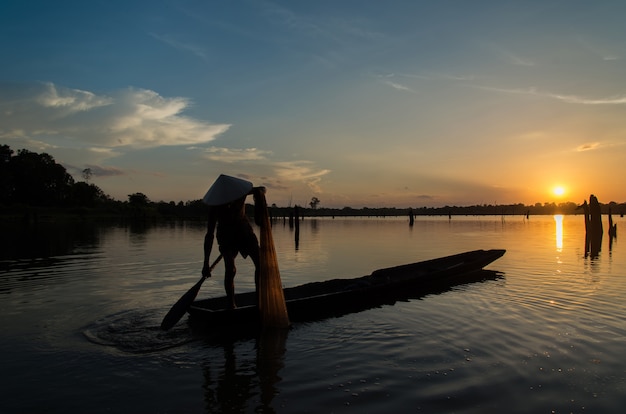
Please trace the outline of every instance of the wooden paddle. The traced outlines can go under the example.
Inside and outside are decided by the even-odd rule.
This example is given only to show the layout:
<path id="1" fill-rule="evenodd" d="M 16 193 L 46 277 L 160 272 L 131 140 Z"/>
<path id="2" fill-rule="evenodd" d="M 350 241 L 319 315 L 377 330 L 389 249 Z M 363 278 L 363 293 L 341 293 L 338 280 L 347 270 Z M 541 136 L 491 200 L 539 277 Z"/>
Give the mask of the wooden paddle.
<path id="1" fill-rule="evenodd" d="M 168 330 L 174 326 L 182 317 L 187 311 L 195 299 L 200 289 L 202 284 L 208 276 L 202 276 L 202 278 L 178 300 L 166 315 L 161 324 L 161 330 Z M 209 272 L 210 273 L 222 258 L 220 254 L 210 267 Z"/>

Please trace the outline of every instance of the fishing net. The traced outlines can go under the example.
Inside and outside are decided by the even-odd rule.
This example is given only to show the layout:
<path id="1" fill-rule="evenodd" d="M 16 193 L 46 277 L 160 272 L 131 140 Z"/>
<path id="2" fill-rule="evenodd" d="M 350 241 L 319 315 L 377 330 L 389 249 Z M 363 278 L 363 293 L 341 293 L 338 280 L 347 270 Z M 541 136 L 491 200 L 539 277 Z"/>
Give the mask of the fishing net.
<path id="1" fill-rule="evenodd" d="M 260 227 L 260 271 L 258 287 L 259 308 L 262 326 L 265 328 L 285 328 L 290 325 L 284 295 L 272 233 L 271 227 L 264 190 L 254 192 L 255 206 L 255 221 Z"/>

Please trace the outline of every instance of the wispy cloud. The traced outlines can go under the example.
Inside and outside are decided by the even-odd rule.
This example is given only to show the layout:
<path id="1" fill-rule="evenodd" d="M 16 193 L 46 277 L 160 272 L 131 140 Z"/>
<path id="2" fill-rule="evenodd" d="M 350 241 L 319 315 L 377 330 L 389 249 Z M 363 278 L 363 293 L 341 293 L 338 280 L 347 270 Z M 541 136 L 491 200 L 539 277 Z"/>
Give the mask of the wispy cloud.
<path id="1" fill-rule="evenodd" d="M 269 21 L 287 28 L 296 34 L 301 34 L 314 39 L 321 40 L 319 39 L 340 43 L 345 45 L 351 39 L 368 40 L 370 41 L 386 37 L 381 32 L 371 29 L 368 25 L 366 20 L 351 20 L 343 18 L 334 17 L 330 18 L 313 17 L 302 13 L 297 13 L 288 8 L 269 1 L 262 2 L 264 13 Z"/>
<path id="2" fill-rule="evenodd" d="M 190 53 L 201 59 L 207 63 L 209 61 L 208 56 L 204 48 L 200 46 L 193 44 L 180 41 L 176 39 L 170 35 L 160 35 L 152 32 L 148 34 L 155 39 L 169 46 L 179 50 L 186 53 Z"/>
<path id="3" fill-rule="evenodd" d="M 609 148 L 613 149 L 618 150 L 618 147 L 622 147 L 626 145 L 622 140 L 620 135 L 617 140 L 609 140 L 601 142 L 589 142 L 579 145 L 573 151 L 580 152 L 609 149 Z"/>
<path id="4" fill-rule="evenodd" d="M 414 93 L 415 91 L 409 87 L 399 83 L 389 80 L 384 80 L 383 83 L 397 90 L 409 92 L 413 92 Z"/>
<path id="5" fill-rule="evenodd" d="M 59 91 L 55 85 L 49 82 L 42 84 L 42 91 L 36 97 L 36 102 L 42 106 L 48 108 L 60 109 L 60 116 L 68 115 L 77 112 L 88 111 L 97 108 L 110 105 L 112 102 L 111 98 L 102 96 L 100 97 L 91 92 L 73 89 L 71 93 L 67 93 L 63 90 Z"/>
<path id="6" fill-rule="evenodd" d="M 621 56 L 614 51 L 612 47 L 603 45 L 599 43 L 586 38 L 580 37 L 578 40 L 582 48 L 595 55 L 600 57 L 604 61 L 614 61 L 621 60 Z"/>
<path id="7" fill-rule="evenodd" d="M 536 63 L 530 59 L 526 57 L 520 55 L 499 44 L 494 43 L 490 42 L 486 42 L 484 45 L 486 49 L 490 50 L 490 51 L 506 61 L 507 62 L 512 65 L 518 66 L 531 67 L 536 65 Z"/>
<path id="8" fill-rule="evenodd" d="M 587 143 L 580 145 L 577 148 L 576 146 L 576 151 L 581 152 L 594 150 L 599 148 L 600 147 L 600 143 L 598 142 L 590 142 L 592 143 Z"/>
<path id="9" fill-rule="evenodd" d="M 328 36 L 325 30 L 313 21 L 286 8 L 272 2 L 267 1 L 262 3 L 265 15 L 268 20 L 275 23 L 286 27 L 297 32 L 304 33 L 314 37 L 324 37 Z"/>
<path id="10" fill-rule="evenodd" d="M 314 168 L 314 164 L 309 161 L 299 161 L 276 162 L 273 166 L 277 177 L 282 180 L 288 181 L 303 182 L 315 193 L 321 193 L 322 190 L 319 184 L 323 176 L 328 174 L 331 170 L 325 169 L 318 170 Z"/>
<path id="11" fill-rule="evenodd" d="M 211 147 L 204 150 L 203 157 L 210 160 L 215 161 L 228 163 L 232 163 L 246 161 L 252 161 L 265 160 L 268 155 L 272 155 L 270 151 L 260 150 L 256 148 L 241 149 L 227 148 Z"/>
<path id="12" fill-rule="evenodd" d="M 100 96 L 90 92 L 56 86 L 50 83 L 45 83 L 23 88 L 17 91 L 13 87 L 10 94 L 0 94 L 0 137 L 10 137 L 19 136 L 25 139 L 41 139 L 45 137 L 54 137 L 57 142 L 64 142 L 68 147 L 83 146 L 106 148 L 122 147 L 137 148 L 146 148 L 162 146 L 187 145 L 210 142 L 230 128 L 230 124 L 214 124 L 182 115 L 184 111 L 191 104 L 188 99 L 179 97 L 166 98 L 150 90 L 129 88 L 113 92 L 107 96 Z"/>
<path id="13" fill-rule="evenodd" d="M 626 104 L 626 95 L 618 95 L 601 98 L 591 98 L 575 95 L 560 94 L 540 91 L 536 88 L 514 89 L 487 87 L 483 87 L 479 86 L 478 88 L 498 92 L 512 94 L 529 95 L 549 98 L 572 104 L 595 105 L 617 105 Z"/>
<path id="14" fill-rule="evenodd" d="M 29 147 L 44 150 L 53 149 L 67 159 L 82 160 L 82 167 L 76 161 L 68 163 L 68 168 L 79 176 L 85 168 L 90 168 L 94 176 L 105 177 L 136 175 L 136 171 L 106 165 L 105 160 L 118 157 L 133 149 L 146 149 L 167 146 L 184 146 L 195 151 L 204 159 L 230 165 L 230 169 L 250 171 L 260 179 L 271 183 L 274 188 L 284 188 L 304 186 L 316 193 L 322 192 L 320 179 L 331 171 L 316 167 L 315 162 L 304 160 L 283 161 L 275 159 L 272 151 L 255 148 L 204 147 L 230 128 L 230 124 L 214 124 L 182 115 L 191 103 L 188 99 L 179 97 L 166 98 L 151 90 L 129 88 L 104 95 L 62 87 L 47 83 L 32 85 L 21 89 L 13 87 L 7 89 L 7 94 L 0 83 L 0 138 L 27 143 Z"/>
<path id="15" fill-rule="evenodd" d="M 202 150 L 198 147 L 190 147 L 189 149 L 195 151 L 201 150 L 203 158 L 216 162 L 227 164 L 235 164 L 239 168 L 250 171 L 255 171 L 259 174 L 245 178 L 257 182 L 265 182 L 267 187 L 285 189 L 296 184 L 304 184 L 315 193 L 321 193 L 322 189 L 320 184 L 323 176 L 328 174 L 331 170 L 317 168 L 314 162 L 306 160 L 298 160 L 284 161 L 273 159 L 273 152 L 256 148 L 241 149 L 220 147 L 211 147 Z"/>
<path id="16" fill-rule="evenodd" d="M 556 99 L 569 103 L 581 104 L 592 105 L 615 105 L 626 104 L 626 95 L 593 99 L 595 98 L 589 98 L 571 95 L 548 94 L 545 96 L 553 97 Z"/>
<path id="17" fill-rule="evenodd" d="M 431 195 L 423 194 L 419 194 L 415 196 L 416 199 L 422 201 L 431 201 L 437 198 Z"/>
<path id="18" fill-rule="evenodd" d="M 512 64 L 518 66 L 524 66 L 529 67 L 536 66 L 534 62 L 526 58 L 510 53 L 505 53 L 505 55 Z"/>
<path id="19" fill-rule="evenodd" d="M 418 81 L 452 81 L 457 82 L 476 81 L 476 75 L 465 75 L 436 72 L 412 73 L 405 73 L 377 72 L 372 74 L 383 83 L 400 90 L 415 92 L 414 89 L 397 80 L 397 79 L 401 79 L 412 82 Z"/>
<path id="20" fill-rule="evenodd" d="M 316 170 L 312 167 L 313 163 L 310 161 L 297 160 L 299 161 L 293 161 L 277 162 L 274 164 L 274 168 L 278 176 L 284 179 L 294 181 L 300 181 L 314 178 L 318 178 L 329 173 L 331 170 Z"/>

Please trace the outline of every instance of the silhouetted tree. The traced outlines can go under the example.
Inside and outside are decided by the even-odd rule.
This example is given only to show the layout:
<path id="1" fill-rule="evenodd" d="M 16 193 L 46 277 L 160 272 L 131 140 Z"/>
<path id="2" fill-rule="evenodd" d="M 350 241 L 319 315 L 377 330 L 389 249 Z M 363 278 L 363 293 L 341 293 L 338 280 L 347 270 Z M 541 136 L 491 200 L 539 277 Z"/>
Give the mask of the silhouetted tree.
<path id="1" fill-rule="evenodd" d="M 133 219 L 145 219 L 149 217 L 154 217 L 158 214 L 157 211 L 158 204 L 152 204 L 146 195 L 142 193 L 138 192 L 133 194 L 128 195 L 129 201 L 128 199 L 130 217 Z"/>
<path id="2" fill-rule="evenodd" d="M 93 175 L 92 170 L 89 168 L 85 168 L 82 172 L 83 177 L 85 181 L 85 182 L 89 183 L 89 182 Z"/>
<path id="3" fill-rule="evenodd" d="M 99 204 L 108 200 L 108 198 L 98 186 L 84 182 L 76 182 L 72 188 L 72 205 L 87 207 L 95 207 Z"/>
<path id="4" fill-rule="evenodd" d="M 128 195 L 128 199 L 129 203 L 130 204 L 134 206 L 147 206 L 150 202 L 148 198 L 145 194 L 139 192 L 132 194 Z"/>
<path id="5" fill-rule="evenodd" d="M 11 199 L 15 202 L 41 206 L 52 206 L 65 204 L 69 199 L 71 188 L 74 184 L 74 180 L 64 167 L 56 163 L 53 157 L 46 153 L 39 154 L 24 149 L 18 150 L 18 154 L 10 158 L 9 165 L 11 174 L 12 188 Z"/>
<path id="6" fill-rule="evenodd" d="M 310 205 L 312 209 L 316 209 L 320 202 L 319 198 L 313 196 L 309 204 Z"/>

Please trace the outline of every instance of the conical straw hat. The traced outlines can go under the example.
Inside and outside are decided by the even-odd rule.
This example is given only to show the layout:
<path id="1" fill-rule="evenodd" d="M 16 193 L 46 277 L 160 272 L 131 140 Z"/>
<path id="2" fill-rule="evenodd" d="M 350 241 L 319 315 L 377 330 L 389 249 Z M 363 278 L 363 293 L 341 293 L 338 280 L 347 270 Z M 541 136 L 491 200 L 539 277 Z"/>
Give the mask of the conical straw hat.
<path id="1" fill-rule="evenodd" d="M 241 179 L 221 174 L 209 189 L 203 198 L 203 202 L 208 205 L 212 206 L 226 204 L 247 195 L 254 186 L 251 182 Z"/>

